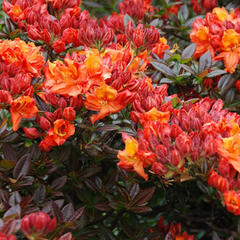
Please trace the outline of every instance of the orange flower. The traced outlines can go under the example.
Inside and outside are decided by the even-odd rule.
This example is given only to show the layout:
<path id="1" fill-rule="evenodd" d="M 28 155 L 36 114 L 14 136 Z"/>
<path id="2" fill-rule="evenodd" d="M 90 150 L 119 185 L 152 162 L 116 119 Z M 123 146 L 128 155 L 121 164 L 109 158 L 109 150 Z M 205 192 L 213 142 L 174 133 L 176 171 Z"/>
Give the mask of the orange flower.
<path id="1" fill-rule="evenodd" d="M 236 32 L 236 31 L 232 29 L 229 29 L 225 31 L 223 37 L 222 36 L 222 41 L 223 49 L 222 47 L 223 52 L 221 52 L 216 58 L 215 56 L 215 60 L 219 60 L 223 59 L 224 60 L 225 68 L 226 66 L 225 71 L 231 73 L 235 72 L 236 67 L 240 60 L 240 34 Z"/>
<path id="2" fill-rule="evenodd" d="M 17 131 L 21 120 L 23 118 L 28 118 L 26 119 L 32 118 L 38 113 L 38 109 L 35 103 L 34 99 L 28 96 L 23 96 L 19 97 L 13 101 L 10 108 L 12 124 L 13 126 L 13 131 Z"/>
<path id="3" fill-rule="evenodd" d="M 192 42 L 196 43 L 196 49 L 194 55 L 195 58 L 199 57 L 203 54 L 209 50 L 211 54 L 212 58 L 214 55 L 214 51 L 212 47 L 210 42 L 209 29 L 208 27 L 204 26 L 204 23 L 202 19 L 196 19 L 194 23 L 193 24 L 193 28 L 190 34 L 190 38 Z"/>
<path id="4" fill-rule="evenodd" d="M 225 192 L 224 195 L 224 199 L 226 207 L 228 211 L 233 213 L 235 215 L 240 215 L 240 198 L 239 193 L 238 195 L 235 191 L 231 190 L 232 191 Z"/>
<path id="5" fill-rule="evenodd" d="M 143 126 L 145 123 L 149 123 L 153 121 L 157 121 L 163 123 L 168 123 L 168 122 L 170 118 L 170 112 L 164 112 L 158 111 L 154 106 L 150 111 L 143 113 L 140 115 L 140 121 Z"/>
<path id="6" fill-rule="evenodd" d="M 58 146 L 64 144 L 67 139 L 72 135 L 75 133 L 75 126 L 68 121 L 63 119 L 59 119 L 54 122 L 54 126 L 48 131 L 47 135 L 40 144 L 40 146 L 41 150 L 45 151 L 49 151 L 52 147 L 58 145 Z"/>
<path id="7" fill-rule="evenodd" d="M 240 172 L 240 133 L 238 133 L 233 136 L 228 138 L 223 138 L 222 141 L 218 141 L 217 143 L 218 149 L 218 153 L 223 157 L 239 172 Z"/>
<path id="8" fill-rule="evenodd" d="M 24 13 L 20 7 L 21 6 L 15 5 L 14 5 L 7 14 L 8 14 L 13 21 L 17 21 L 22 20 L 25 18 Z"/>
<path id="9" fill-rule="evenodd" d="M 224 22 L 225 20 L 230 21 L 232 20 L 232 17 L 224 7 L 221 8 L 217 7 L 218 8 L 214 8 L 212 12 L 213 14 L 217 14 L 216 15 L 221 22 Z"/>
<path id="10" fill-rule="evenodd" d="M 125 150 L 121 151 L 118 152 L 118 158 L 120 159 L 120 163 L 119 161 L 118 166 L 128 171 L 134 170 L 137 174 L 144 178 L 147 182 L 148 179 L 148 175 L 144 172 L 144 167 L 147 167 L 151 163 L 144 161 L 141 160 L 139 155 L 138 154 L 138 141 L 131 137 L 126 134 L 123 134 L 123 138 L 125 143 Z"/>
<path id="11" fill-rule="evenodd" d="M 161 39 L 160 37 L 159 43 L 155 44 L 154 49 L 153 47 L 152 52 L 156 54 L 159 58 L 163 58 L 163 56 L 164 52 L 170 48 L 168 44 L 167 45 L 167 41 L 163 36 Z"/>
<path id="12" fill-rule="evenodd" d="M 80 56 L 86 55 L 85 61 L 79 61 L 78 56 L 74 55 L 74 57 L 67 56 L 64 60 L 65 64 L 59 60 L 55 61 L 54 63 L 48 62 L 47 66 L 44 70 L 46 80 L 44 84 L 44 87 L 53 93 L 62 95 L 67 96 L 72 96 L 76 97 L 80 94 L 84 94 L 90 90 L 95 86 L 97 86 L 107 78 L 111 77 L 111 69 L 107 66 L 103 65 L 102 60 L 98 52 L 94 51 L 83 51 Z"/>
<path id="13" fill-rule="evenodd" d="M 99 111 L 99 113 L 94 115 L 90 117 L 92 123 L 93 123 L 98 120 L 103 118 L 108 115 L 112 113 L 115 113 L 121 110 L 126 107 L 127 104 L 132 100 L 133 96 L 131 92 L 127 90 L 120 93 L 119 93 L 113 88 L 112 87 L 105 84 L 102 84 L 101 86 L 96 89 L 94 93 L 90 93 L 86 94 L 86 100 L 84 104 L 87 109 L 95 111 Z"/>
<path id="14" fill-rule="evenodd" d="M 13 40 L 15 41 L 7 40 L 0 42 L 0 60 L 2 60 L 6 65 L 11 64 L 12 64 L 16 67 L 20 67 L 21 71 L 25 73 L 29 73 L 34 77 L 39 77 L 40 75 L 41 68 L 43 67 L 44 63 L 43 57 L 40 53 L 40 47 L 36 47 L 33 43 L 27 43 L 17 38 Z"/>

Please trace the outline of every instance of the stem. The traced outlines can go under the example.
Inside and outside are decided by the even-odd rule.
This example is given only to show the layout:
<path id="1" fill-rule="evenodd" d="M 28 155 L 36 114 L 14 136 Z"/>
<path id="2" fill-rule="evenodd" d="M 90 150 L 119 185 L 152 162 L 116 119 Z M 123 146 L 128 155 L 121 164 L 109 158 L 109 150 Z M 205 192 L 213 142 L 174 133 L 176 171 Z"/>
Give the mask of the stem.
<path id="1" fill-rule="evenodd" d="M 136 54 L 134 53 L 130 61 L 126 67 L 124 71 L 124 74 L 126 72 L 129 67 L 132 63 L 134 59 L 136 56 Z"/>

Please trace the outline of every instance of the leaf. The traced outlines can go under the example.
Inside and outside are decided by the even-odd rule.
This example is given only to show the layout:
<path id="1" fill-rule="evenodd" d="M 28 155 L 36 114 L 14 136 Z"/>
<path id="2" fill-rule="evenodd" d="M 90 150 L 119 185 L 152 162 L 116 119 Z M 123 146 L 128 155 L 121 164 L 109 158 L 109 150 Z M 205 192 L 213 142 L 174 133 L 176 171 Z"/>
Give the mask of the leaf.
<path id="1" fill-rule="evenodd" d="M 181 53 L 181 57 L 182 61 L 184 59 L 192 58 L 193 55 L 196 49 L 196 45 L 197 44 L 193 43 L 191 44 L 183 50 L 182 55 Z"/>
<path id="2" fill-rule="evenodd" d="M 103 4 L 102 6 L 101 4 L 90 1 L 84 1 L 81 3 L 90 7 L 97 8 L 103 8 Z"/>
<path id="3" fill-rule="evenodd" d="M 74 208 L 72 204 L 73 203 L 70 203 L 65 206 L 64 207 L 62 210 L 63 217 L 63 221 L 66 222 L 73 216 L 74 212 Z"/>
<path id="4" fill-rule="evenodd" d="M 67 180 L 67 176 L 63 176 L 61 177 L 56 179 L 52 182 L 51 187 L 52 189 L 57 190 L 63 187 L 65 184 Z"/>
<path id="5" fill-rule="evenodd" d="M 15 179 L 19 179 L 27 175 L 31 165 L 31 155 L 28 153 L 24 155 L 17 161 L 16 167 L 15 165 L 13 172 L 13 176 Z"/>
<path id="6" fill-rule="evenodd" d="M 19 204 L 14 206 L 13 206 L 4 213 L 3 218 L 9 217 L 11 216 L 15 216 L 15 215 L 19 217 L 21 216 L 21 208 Z"/>
<path id="7" fill-rule="evenodd" d="M 102 211 L 106 211 L 110 210 L 110 208 L 108 202 L 102 202 L 104 203 L 99 203 L 95 205 L 95 208 Z"/>
<path id="8" fill-rule="evenodd" d="M 151 199 L 152 196 L 155 191 L 155 187 L 150 187 L 152 188 L 148 188 L 140 191 L 139 195 L 138 193 L 137 195 L 133 200 L 133 205 L 140 205 L 147 202 L 147 201 Z"/>
<path id="9" fill-rule="evenodd" d="M 96 129 L 99 131 L 111 131 L 118 130 L 121 128 L 117 125 L 104 124 L 106 125 L 102 126 L 101 126 Z"/>
<path id="10" fill-rule="evenodd" d="M 224 88 L 231 80 L 232 75 L 230 74 L 226 74 L 222 76 L 219 80 L 217 86 L 220 90 L 224 89 Z"/>
<path id="11" fill-rule="evenodd" d="M 21 197 L 19 193 L 17 192 L 13 192 L 9 199 L 9 204 L 10 206 L 14 206 L 18 204 L 20 204 L 21 200 Z"/>
<path id="12" fill-rule="evenodd" d="M 208 78 L 212 78 L 218 76 L 219 76 L 226 73 L 224 70 L 216 70 L 214 71 L 213 71 L 209 73 L 208 73 L 206 77 Z"/>
<path id="13" fill-rule="evenodd" d="M 3 146 L 3 152 L 5 159 L 10 160 L 14 162 L 17 162 L 17 153 L 15 149 L 9 144 L 5 143 Z"/>
<path id="14" fill-rule="evenodd" d="M 53 201 L 51 202 L 53 203 L 51 203 L 53 215 L 55 216 L 57 221 L 59 224 L 63 223 L 63 214 L 60 209 L 58 205 Z"/>
<path id="15" fill-rule="evenodd" d="M 82 178 L 87 178 L 92 176 L 95 175 L 103 169 L 100 167 L 96 167 L 94 168 L 89 168 L 82 172 L 80 175 Z"/>
<path id="16" fill-rule="evenodd" d="M 161 84 L 173 84 L 174 82 L 174 81 L 168 78 L 162 78 L 160 81 Z"/>
<path id="17" fill-rule="evenodd" d="M 199 60 L 199 64 L 198 69 L 200 74 L 201 73 L 205 70 L 211 69 L 210 68 L 212 64 L 212 60 L 211 56 L 210 51 L 208 51 L 202 55 Z"/>
<path id="18" fill-rule="evenodd" d="M 178 18 L 180 18 L 180 14 L 182 16 L 185 21 L 187 19 L 189 15 L 189 11 L 188 8 L 186 4 L 185 4 L 181 6 L 178 12 Z"/>
<path id="19" fill-rule="evenodd" d="M 5 120 L 1 121 L 0 128 L 0 136 L 7 128 L 7 120 L 9 119 L 3 119 Z"/>
<path id="20" fill-rule="evenodd" d="M 173 77 L 174 77 L 175 79 L 176 75 L 169 67 L 164 64 L 157 62 L 151 62 L 152 66 L 159 71 L 168 76 Z"/>
<path id="21" fill-rule="evenodd" d="M 175 61 L 180 62 L 181 60 L 181 56 L 179 54 L 175 54 L 169 58 L 168 61 L 169 62 Z"/>
<path id="22" fill-rule="evenodd" d="M 17 231 L 18 225 L 19 225 L 19 221 L 15 219 L 11 219 L 6 222 L 4 222 L 4 224 L 1 228 L 1 232 L 3 232 L 7 235 L 10 235 Z"/>
<path id="23" fill-rule="evenodd" d="M 34 192 L 33 197 L 33 201 L 36 203 L 40 203 L 44 201 L 46 194 L 46 189 L 44 185 L 40 185 Z"/>
<path id="24" fill-rule="evenodd" d="M 69 221 L 72 222 L 78 220 L 82 215 L 84 213 L 85 207 L 83 207 L 75 211 L 73 215 L 72 215 L 70 219 L 69 217 Z"/>
<path id="25" fill-rule="evenodd" d="M 49 106 L 43 101 L 41 97 L 40 97 L 36 94 L 34 94 L 34 96 L 35 102 L 39 110 L 45 111 L 49 111 Z"/>
<path id="26" fill-rule="evenodd" d="M 1 202 L 8 203 L 9 196 L 9 192 L 8 192 L 4 190 L 0 189 L 0 198 Z"/>
<path id="27" fill-rule="evenodd" d="M 150 26 L 152 26 L 157 27 L 160 22 L 161 21 L 157 18 L 155 19 L 152 21 L 151 20 Z"/>
<path id="28" fill-rule="evenodd" d="M 131 211 L 135 213 L 143 213 L 152 211 L 152 208 L 151 208 L 147 206 L 141 206 L 132 208 L 131 207 Z"/>
<path id="29" fill-rule="evenodd" d="M 130 190 L 129 194 L 131 199 L 134 199 L 137 194 L 139 193 L 140 189 L 139 184 L 133 184 L 133 185 Z"/>
<path id="30" fill-rule="evenodd" d="M 69 232 L 61 236 L 58 240 L 72 240 L 73 239 L 72 235 L 73 234 Z"/>
<path id="31" fill-rule="evenodd" d="M 17 164 L 16 163 L 10 160 L 4 159 L 0 161 L 0 167 L 4 168 L 5 169 L 9 170 L 13 168 L 15 168 L 13 167 Z"/>
<path id="32" fill-rule="evenodd" d="M 225 103 L 229 104 L 232 103 L 235 97 L 235 89 L 231 88 L 230 91 L 229 89 L 225 96 Z"/>

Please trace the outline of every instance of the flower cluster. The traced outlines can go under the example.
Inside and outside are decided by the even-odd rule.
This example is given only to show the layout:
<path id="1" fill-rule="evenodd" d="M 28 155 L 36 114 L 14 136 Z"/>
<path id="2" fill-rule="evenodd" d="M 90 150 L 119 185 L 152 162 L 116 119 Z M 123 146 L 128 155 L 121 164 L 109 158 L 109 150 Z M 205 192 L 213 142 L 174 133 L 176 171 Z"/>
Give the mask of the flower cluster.
<path id="1" fill-rule="evenodd" d="M 19 125 L 22 118 L 28 119 L 35 117 L 38 111 L 33 98 L 34 89 L 31 83 L 32 79 L 40 76 L 40 71 L 44 64 L 43 57 L 40 53 L 40 48 L 35 46 L 33 43 L 26 43 L 18 38 L 13 41 L 7 40 L 0 42 L 0 66 L 1 70 L 0 77 L 0 104 L 1 108 L 6 108 L 10 107 L 10 111 L 11 115 L 13 130 L 14 131 L 18 130 Z"/>
<path id="2" fill-rule="evenodd" d="M 54 218 L 50 218 L 50 216 L 46 213 L 42 211 L 38 212 L 34 212 L 30 214 L 25 215 L 20 221 L 20 229 L 23 232 L 26 238 L 30 240 L 35 239 L 46 239 L 47 236 L 54 231 L 57 225 L 57 222 L 55 216 Z M 7 228 L 6 227 L 9 222 L 4 222 L 3 225 L 2 229 L 0 231 L 0 239 L 3 240 L 16 240 L 16 238 L 13 234 L 9 234 L 5 233 Z M 54 240 L 74 240 L 71 233 L 67 233 L 59 237 L 55 237 Z M 17 230 L 19 230 L 19 227 L 14 230 L 13 226 L 12 229 L 8 229 L 8 231 L 12 232 Z"/>
<path id="3" fill-rule="evenodd" d="M 195 13 L 200 14 L 202 10 L 202 9 L 208 11 L 212 10 L 213 8 L 217 7 L 218 3 L 218 0 L 201 0 L 199 5 L 199 3 L 198 0 L 191 0 L 192 6 Z"/>
<path id="4" fill-rule="evenodd" d="M 240 17 L 240 13 L 238 9 L 236 9 L 230 13 L 224 8 L 214 8 L 212 11 L 206 14 L 206 18 L 202 19 L 198 18 L 194 21 L 190 36 L 192 42 L 197 44 L 197 46 L 194 57 L 198 57 L 205 53 L 205 52 L 210 51 L 212 58 L 216 60 L 224 60 L 225 70 L 230 73 L 234 73 L 240 60 L 239 56 L 240 52 L 240 31 L 239 27 Z"/>

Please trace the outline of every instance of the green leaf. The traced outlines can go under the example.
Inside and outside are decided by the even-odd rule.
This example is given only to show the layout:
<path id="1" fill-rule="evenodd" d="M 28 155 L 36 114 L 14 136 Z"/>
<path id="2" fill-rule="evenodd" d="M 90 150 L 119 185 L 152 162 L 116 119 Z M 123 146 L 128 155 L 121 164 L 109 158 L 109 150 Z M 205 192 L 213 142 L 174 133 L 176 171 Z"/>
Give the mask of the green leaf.
<path id="1" fill-rule="evenodd" d="M 5 169 L 9 170 L 13 168 L 14 168 L 15 164 L 16 163 L 10 160 L 4 159 L 5 160 L 1 160 L 0 163 L 0 167 L 4 168 Z"/>
<path id="2" fill-rule="evenodd" d="M 168 63 L 169 62 L 177 60 L 175 61 L 179 62 L 181 61 L 181 56 L 178 54 L 176 54 L 172 56 L 168 59 Z"/>

